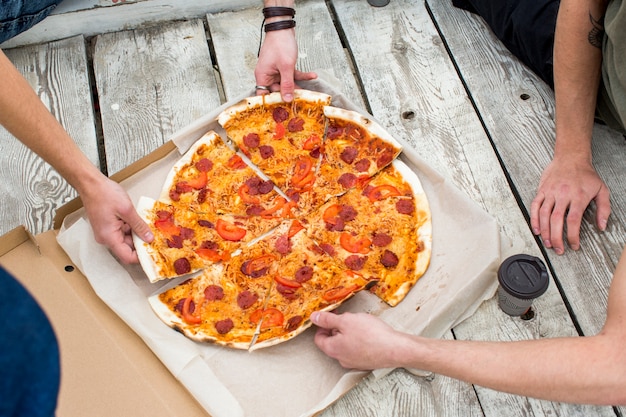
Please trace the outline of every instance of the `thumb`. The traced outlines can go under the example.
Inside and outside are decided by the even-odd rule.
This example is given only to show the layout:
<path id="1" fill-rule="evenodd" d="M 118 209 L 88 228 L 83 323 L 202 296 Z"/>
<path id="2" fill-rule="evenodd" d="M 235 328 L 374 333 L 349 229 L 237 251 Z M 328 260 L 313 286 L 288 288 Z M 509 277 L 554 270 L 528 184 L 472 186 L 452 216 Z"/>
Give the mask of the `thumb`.
<path id="1" fill-rule="evenodd" d="M 150 228 L 137 213 L 134 209 L 127 214 L 123 220 L 130 226 L 131 230 L 145 242 L 149 243 L 155 238 Z"/>
<path id="2" fill-rule="evenodd" d="M 321 328 L 329 329 L 338 328 L 340 323 L 340 319 L 338 315 L 333 313 L 320 311 L 321 312 L 313 312 L 311 316 L 311 321 L 316 325 Z"/>

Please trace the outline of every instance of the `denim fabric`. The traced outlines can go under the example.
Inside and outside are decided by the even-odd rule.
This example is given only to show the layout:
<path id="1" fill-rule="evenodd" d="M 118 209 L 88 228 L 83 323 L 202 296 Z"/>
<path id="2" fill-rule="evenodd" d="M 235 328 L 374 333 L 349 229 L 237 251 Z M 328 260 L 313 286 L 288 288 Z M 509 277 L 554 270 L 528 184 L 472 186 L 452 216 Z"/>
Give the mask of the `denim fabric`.
<path id="1" fill-rule="evenodd" d="M 59 349 L 54 332 L 46 316 L 37 303 L 21 285 L 13 277 L 0 267 L 0 417 L 54 417 L 57 401 L 60 379 Z"/>
<path id="2" fill-rule="evenodd" d="M 28 29 L 45 18 L 62 0 L 0 0 L 0 43 L 5 41 Z"/>
<path id="3" fill-rule="evenodd" d="M 480 15 L 490 27 L 495 34 L 509 50 L 553 88 L 553 50 L 556 21 L 560 0 L 453 0 L 454 5 Z"/>

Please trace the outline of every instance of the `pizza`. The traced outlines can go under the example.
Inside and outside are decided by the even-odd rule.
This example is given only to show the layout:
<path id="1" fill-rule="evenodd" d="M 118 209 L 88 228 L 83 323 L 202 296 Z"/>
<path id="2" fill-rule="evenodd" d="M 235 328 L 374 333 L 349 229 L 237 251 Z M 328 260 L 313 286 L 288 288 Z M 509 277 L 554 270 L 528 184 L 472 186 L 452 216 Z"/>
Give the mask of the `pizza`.
<path id="1" fill-rule="evenodd" d="M 250 97 L 227 108 L 216 119 L 226 133 L 223 137 L 213 131 L 207 132 L 188 150 L 170 170 L 157 200 L 141 197 L 137 210 L 153 231 L 155 238 L 149 245 L 134 235 L 140 263 L 150 282 L 177 279 L 149 298 L 150 305 L 160 319 L 192 340 L 240 349 L 260 349 L 290 340 L 311 326 L 310 315 L 315 311 L 332 310 L 360 291 L 369 291 L 392 307 L 401 302 L 428 267 L 431 255 L 432 230 L 430 209 L 419 179 L 411 169 L 400 161 L 401 145 L 374 120 L 357 112 L 331 106 L 332 97 L 326 94 L 297 89 L 292 103 L 283 102 L 279 93 Z"/>

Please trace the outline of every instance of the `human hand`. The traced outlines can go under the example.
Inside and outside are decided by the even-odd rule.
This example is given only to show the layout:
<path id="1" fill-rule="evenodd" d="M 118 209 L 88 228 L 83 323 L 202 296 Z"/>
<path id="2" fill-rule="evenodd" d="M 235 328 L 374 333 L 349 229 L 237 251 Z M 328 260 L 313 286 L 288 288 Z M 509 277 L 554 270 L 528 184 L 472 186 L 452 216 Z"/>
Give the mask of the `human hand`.
<path id="1" fill-rule="evenodd" d="M 296 86 L 296 81 L 309 80 L 316 78 L 318 76 L 313 72 L 302 72 L 295 69 L 298 52 L 294 28 L 267 32 L 260 51 L 258 61 L 255 70 L 256 86 L 267 86 L 271 92 L 280 91 L 284 101 L 289 102 L 293 100 L 293 93 Z M 268 92 L 263 90 L 257 90 L 257 94 L 263 94 Z"/>
<path id="2" fill-rule="evenodd" d="M 146 242 L 152 241 L 153 235 L 148 225 L 138 215 L 126 191 L 117 183 L 103 176 L 102 181 L 88 191 L 84 192 L 81 197 L 97 242 L 106 246 L 123 263 L 137 263 L 138 259 L 131 235 L 133 231 Z"/>
<path id="3" fill-rule="evenodd" d="M 350 313 L 337 314 L 326 312 L 314 312 L 311 316 L 312 322 L 319 327 L 314 340 L 317 346 L 327 355 L 337 360 L 343 367 L 364 370 L 397 367 L 394 356 L 398 351 L 399 343 L 402 339 L 402 334 L 396 331 L 380 319 L 371 315 L 363 313 L 354 314 Z"/>
<path id="4" fill-rule="evenodd" d="M 604 232 L 611 211 L 608 187 L 599 176 L 590 161 L 586 158 L 577 159 L 569 156 L 556 158 L 547 166 L 542 175 L 536 195 L 531 204 L 531 226 L 534 234 L 540 235 L 546 247 L 554 249 L 559 255 L 564 253 L 563 230 L 565 225 L 567 229 L 567 242 L 572 249 L 578 250 L 580 246 L 580 228 L 583 214 L 592 200 L 596 202 L 596 222 L 599 229 Z"/>

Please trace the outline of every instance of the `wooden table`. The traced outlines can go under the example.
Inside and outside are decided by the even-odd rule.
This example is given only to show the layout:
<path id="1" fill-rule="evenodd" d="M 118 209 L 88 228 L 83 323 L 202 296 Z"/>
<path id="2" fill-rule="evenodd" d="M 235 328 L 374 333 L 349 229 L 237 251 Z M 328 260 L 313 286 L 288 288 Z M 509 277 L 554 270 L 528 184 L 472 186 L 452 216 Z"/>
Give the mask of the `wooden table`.
<path id="1" fill-rule="evenodd" d="M 484 303 L 474 315 L 452 329 L 445 338 L 469 340 L 515 340 L 596 334 L 604 323 L 608 287 L 624 242 L 626 195 L 623 157 L 626 150 L 625 138 L 598 124 L 594 131 L 595 166 L 612 191 L 613 212 L 606 232 L 600 234 L 594 226 L 592 209 L 586 213 L 582 230 L 582 250 L 558 256 L 538 245 L 528 226 L 529 208 L 543 168 L 550 160 L 554 143 L 554 97 L 550 89 L 506 51 L 479 18 L 452 7 L 449 0 L 424 2 L 393 0 L 384 8 L 373 8 L 364 0 L 303 0 L 297 2 L 299 69 L 325 71 L 336 77 L 344 94 L 374 115 L 390 132 L 413 146 L 429 164 L 498 220 L 504 240 L 502 258 L 521 252 L 543 257 L 553 277 L 548 292 L 534 302 L 532 319 L 512 318 L 500 311 L 494 298 Z M 44 22 L 55 30 L 32 30 L 30 34 L 5 44 L 5 51 L 91 160 L 110 176 L 161 145 L 177 130 L 231 98 L 254 87 L 254 70 L 261 24 L 260 1 L 214 1 L 210 6 L 194 0 L 178 10 L 164 9 L 164 1 L 146 0 L 59 14 Z M 417 377 L 401 369 L 381 379 L 368 378 L 321 414 L 325 416 L 620 416 L 626 409 L 562 404 L 500 393 L 438 375 Z M 23 223 L 35 234 L 50 229 L 55 210 L 76 194 L 50 167 L 0 130 L 0 175 L 4 189 L 0 205 L 1 233 Z M 94 23 L 84 26 L 85 15 Z"/>

